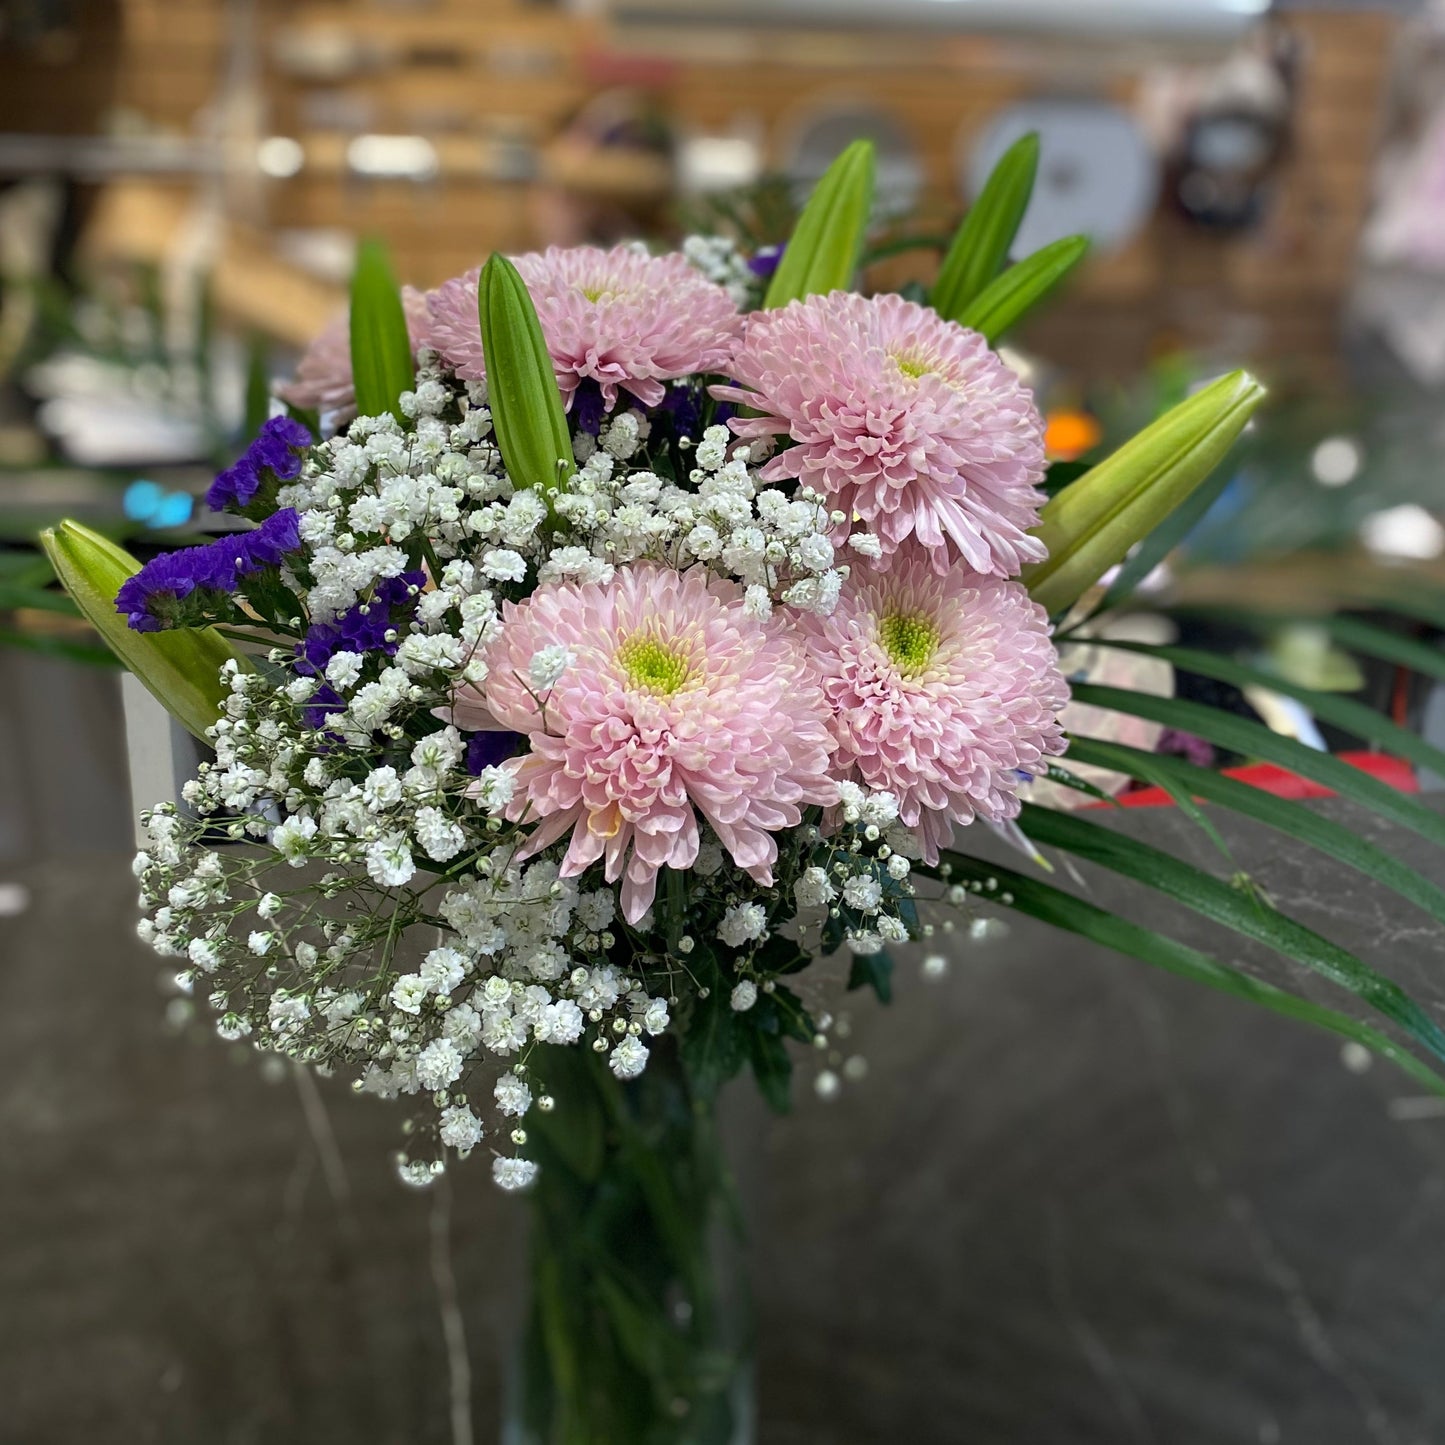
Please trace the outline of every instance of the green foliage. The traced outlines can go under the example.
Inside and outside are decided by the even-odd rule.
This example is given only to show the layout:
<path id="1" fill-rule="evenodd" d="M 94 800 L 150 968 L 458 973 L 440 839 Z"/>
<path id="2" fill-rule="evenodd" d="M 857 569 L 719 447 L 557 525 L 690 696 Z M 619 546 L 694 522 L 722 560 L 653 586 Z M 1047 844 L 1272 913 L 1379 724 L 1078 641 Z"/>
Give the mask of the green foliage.
<path id="1" fill-rule="evenodd" d="M 361 242 L 351 286 L 350 313 L 350 346 L 357 410 L 362 415 L 379 415 L 390 412 L 403 421 L 399 405 L 400 394 L 415 385 L 411 347 L 402 300 L 384 245 L 370 238 Z"/>
<path id="2" fill-rule="evenodd" d="M 838 156 L 818 183 L 801 214 L 762 302 L 765 309 L 773 309 L 813 294 L 851 287 L 858 265 L 872 207 L 875 164 L 874 146 L 868 141 L 856 141 Z"/>
<path id="3" fill-rule="evenodd" d="M 932 306 L 946 319 L 957 320 L 994 280 L 1007 257 L 1028 206 L 1037 173 L 1040 145 L 1038 134 L 1030 132 L 1014 143 L 998 161 L 979 195 L 956 232 L 943 261 L 931 295 Z"/>
<path id="4" fill-rule="evenodd" d="M 479 315 L 494 433 L 510 477 L 517 487 L 538 487 L 549 502 L 570 478 L 576 467 L 562 399 L 534 305 L 518 270 L 507 258 L 494 253 L 481 271 L 478 295 Z"/>
<path id="5" fill-rule="evenodd" d="M 1011 267 L 995 279 L 954 318 L 963 325 L 981 333 L 991 346 L 1056 289 L 1083 260 L 1089 248 L 1087 236 L 1070 236 L 1049 244 Z"/>
<path id="6" fill-rule="evenodd" d="M 872 989 L 882 1003 L 887 1004 L 892 1001 L 892 979 L 894 967 L 893 958 L 885 951 L 881 950 L 875 954 L 854 956 L 847 985 L 850 991 L 867 987 Z"/>

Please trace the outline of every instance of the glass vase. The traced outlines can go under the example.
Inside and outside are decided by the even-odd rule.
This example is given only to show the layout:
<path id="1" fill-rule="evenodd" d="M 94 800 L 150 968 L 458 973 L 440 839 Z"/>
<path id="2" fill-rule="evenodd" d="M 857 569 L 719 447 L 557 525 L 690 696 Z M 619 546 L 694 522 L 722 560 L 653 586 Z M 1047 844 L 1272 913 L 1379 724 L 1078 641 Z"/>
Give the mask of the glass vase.
<path id="1" fill-rule="evenodd" d="M 532 1190 L 527 1290 L 502 1436 L 503 1445 L 750 1445 L 754 1438 L 752 1323 L 736 1197 L 723 1159 L 714 1108 L 695 1093 L 670 1036 L 655 1041 L 647 1068 L 638 1079 L 622 1084 L 609 1071 L 605 1057 L 585 1048 L 545 1048 L 534 1059 L 533 1088 L 551 1095 L 555 1107 L 527 1115 L 528 1151 L 542 1167 Z"/>

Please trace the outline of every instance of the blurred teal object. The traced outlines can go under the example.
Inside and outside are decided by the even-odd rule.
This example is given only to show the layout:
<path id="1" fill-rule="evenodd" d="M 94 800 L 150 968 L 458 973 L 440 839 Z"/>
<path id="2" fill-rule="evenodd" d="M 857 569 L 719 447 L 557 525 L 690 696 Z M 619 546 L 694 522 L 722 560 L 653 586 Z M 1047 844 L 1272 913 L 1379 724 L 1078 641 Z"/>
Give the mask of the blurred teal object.
<path id="1" fill-rule="evenodd" d="M 194 510 L 194 499 L 189 493 L 167 491 L 155 482 L 147 479 L 137 479 L 126 486 L 122 503 L 125 516 L 130 520 L 142 523 L 154 529 L 168 529 L 183 525 L 190 520 Z"/>

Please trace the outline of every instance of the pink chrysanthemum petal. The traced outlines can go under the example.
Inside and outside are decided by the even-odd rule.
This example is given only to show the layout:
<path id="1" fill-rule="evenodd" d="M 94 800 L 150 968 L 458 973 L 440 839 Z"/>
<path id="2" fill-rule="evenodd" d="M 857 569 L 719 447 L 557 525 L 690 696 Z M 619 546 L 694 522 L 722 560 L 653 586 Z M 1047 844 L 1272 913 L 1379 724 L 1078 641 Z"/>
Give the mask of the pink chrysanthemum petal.
<path id="1" fill-rule="evenodd" d="M 486 649 L 485 707 L 501 726 L 527 734 L 531 751 L 512 765 L 518 786 L 508 813 L 515 820 L 539 820 L 524 857 L 571 833 L 562 872 L 573 877 L 600 860 L 609 881 L 621 880 L 624 915 L 635 923 L 652 903 L 659 868 L 689 869 L 697 859 L 702 815 L 738 864 L 760 882 L 769 882 L 778 851 L 772 833 L 800 824 L 803 806 L 835 802 L 825 703 L 805 649 L 779 620 L 760 622 L 745 614 L 741 586 L 697 568 L 681 573 L 653 564 L 621 568 L 609 584 L 545 584 L 523 603 L 505 605 L 501 631 Z M 540 704 L 527 683 L 530 660 L 542 647 L 565 646 L 571 660 Z"/>
<path id="2" fill-rule="evenodd" d="M 959 564 L 940 576 L 917 554 L 884 573 L 854 573 L 830 618 L 801 618 L 832 714 L 838 775 L 898 796 L 902 823 L 917 832 L 929 863 L 952 840 L 954 823 L 1013 818 L 1018 812 L 1018 772 L 1038 772 L 1047 757 L 1064 751 L 1065 739 L 1057 716 L 1069 698 L 1044 612 L 1018 583 L 978 576 Z"/>
<path id="3" fill-rule="evenodd" d="M 742 319 L 725 289 L 705 279 L 678 253 L 653 258 L 626 245 L 606 251 L 594 247 L 554 248 L 518 257 L 516 263 L 531 295 L 567 406 L 583 378 L 597 382 L 608 410 L 616 406 L 620 391 L 626 391 L 647 407 L 658 404 L 664 396 L 663 382 L 676 377 L 725 370 L 742 329 Z M 428 293 L 430 317 L 424 338 L 462 378 L 480 379 L 486 376 L 476 301 L 480 271 L 474 269 Z"/>
<path id="4" fill-rule="evenodd" d="M 892 294 L 869 297 L 838 291 L 753 316 L 729 369 L 739 385 L 714 387 L 712 394 L 762 413 L 731 423 L 741 437 L 789 436 L 795 444 L 773 458 L 761 473 L 766 480 L 795 478 L 827 495 L 881 539 L 884 570 L 899 551 L 921 546 L 941 573 L 958 557 L 982 575 L 1013 576 L 1045 552 L 1028 531 L 1036 525 L 1044 467 L 1043 423 L 1030 394 L 978 334 L 943 319 L 931 310 Z"/>
<path id="5" fill-rule="evenodd" d="M 322 415 L 334 414 L 339 422 L 350 420 L 355 414 L 355 398 L 350 350 L 349 317 L 344 314 L 335 318 L 310 344 L 298 364 L 292 380 L 276 387 L 276 395 L 294 407 L 316 411 Z M 403 305 L 413 349 L 420 345 L 429 317 L 426 297 L 414 288 L 405 285 L 402 289 Z"/>

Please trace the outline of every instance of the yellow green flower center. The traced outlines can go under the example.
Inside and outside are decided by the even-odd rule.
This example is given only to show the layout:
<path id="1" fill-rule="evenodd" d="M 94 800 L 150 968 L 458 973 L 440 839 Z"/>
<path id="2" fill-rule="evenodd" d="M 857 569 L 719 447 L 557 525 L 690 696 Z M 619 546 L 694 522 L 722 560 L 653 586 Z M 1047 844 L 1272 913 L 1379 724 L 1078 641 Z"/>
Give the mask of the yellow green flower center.
<path id="1" fill-rule="evenodd" d="M 878 628 L 879 640 L 885 652 L 904 676 L 914 676 L 925 670 L 932 661 L 939 642 L 939 630 L 930 618 L 921 614 L 895 614 L 881 618 Z"/>
<path id="2" fill-rule="evenodd" d="M 617 657 L 630 685 L 634 688 L 664 695 L 673 695 L 688 682 L 690 670 L 687 659 L 678 651 L 654 637 L 639 635 L 626 640 L 618 650 Z"/>
<path id="3" fill-rule="evenodd" d="M 895 356 L 894 360 L 902 373 L 912 379 L 916 379 L 931 372 L 934 368 L 924 359 L 915 355 L 904 354 Z"/>

